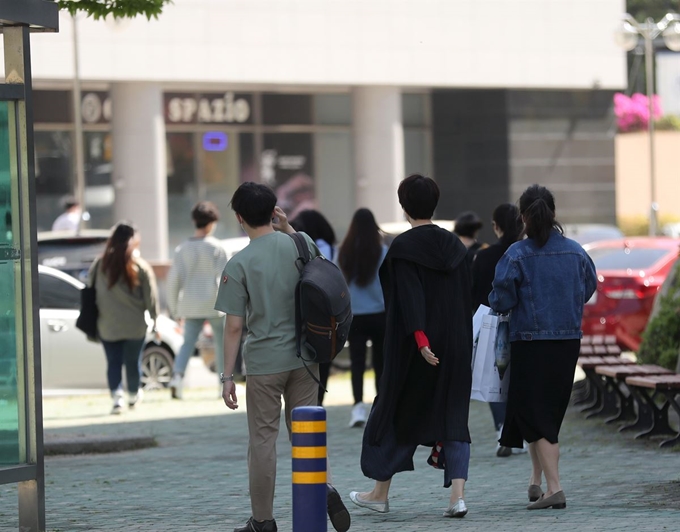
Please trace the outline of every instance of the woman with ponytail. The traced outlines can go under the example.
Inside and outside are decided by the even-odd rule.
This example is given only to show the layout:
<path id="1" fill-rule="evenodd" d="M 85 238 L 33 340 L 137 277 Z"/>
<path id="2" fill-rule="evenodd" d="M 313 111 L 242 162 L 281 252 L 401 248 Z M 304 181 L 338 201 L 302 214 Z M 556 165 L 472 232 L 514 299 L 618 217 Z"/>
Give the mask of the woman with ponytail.
<path id="1" fill-rule="evenodd" d="M 134 226 L 127 222 L 120 222 L 114 228 L 108 240 L 102 257 L 95 261 L 90 269 L 88 283 L 96 287 L 96 300 L 99 313 L 97 323 L 98 335 L 103 345 L 108 363 L 107 378 L 113 401 L 112 414 L 120 414 L 123 404 L 122 367 L 125 366 L 129 398 L 128 407 L 133 408 L 141 398 L 140 379 L 140 357 L 148 327 L 144 313 L 148 311 L 153 322 L 153 329 L 156 333 L 157 303 L 157 292 L 155 276 L 150 265 L 139 257 L 139 234 Z"/>
<path id="2" fill-rule="evenodd" d="M 528 494 L 530 502 L 526 509 L 566 508 L 566 497 L 561 487 L 558 469 L 559 455 L 558 436 L 570 398 L 574 373 L 580 349 L 582 309 L 596 289 L 597 279 L 593 262 L 579 244 L 563 236 L 562 228 L 555 218 L 555 202 L 552 193 L 544 187 L 533 185 L 521 195 L 519 209 L 527 238 L 510 246 L 497 265 L 489 301 L 491 308 L 500 313 L 510 313 L 511 368 L 506 417 L 500 439 L 500 446 L 522 449 L 525 439 L 529 444 L 532 466 Z M 547 485 L 545 494 L 541 487 L 543 475 Z"/>

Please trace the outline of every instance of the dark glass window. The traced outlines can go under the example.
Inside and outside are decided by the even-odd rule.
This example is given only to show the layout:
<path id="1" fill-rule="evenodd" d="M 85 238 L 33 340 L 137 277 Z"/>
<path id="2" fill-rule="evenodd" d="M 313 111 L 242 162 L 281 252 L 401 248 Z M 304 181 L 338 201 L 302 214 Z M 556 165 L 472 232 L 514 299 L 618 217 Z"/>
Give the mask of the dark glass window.
<path id="1" fill-rule="evenodd" d="M 262 94 L 262 105 L 263 123 L 267 125 L 284 125 L 311 124 L 313 116 L 313 99 L 311 95 L 288 94 Z"/>
<path id="2" fill-rule="evenodd" d="M 51 309 L 80 309 L 80 291 L 74 286 L 63 280 L 48 274 L 39 273 L 39 302 L 40 308 Z"/>
<path id="3" fill-rule="evenodd" d="M 37 202 L 37 223 L 39 231 L 50 230 L 53 222 L 63 211 L 62 199 L 66 196 L 73 194 L 73 166 L 72 162 L 73 138 L 71 133 L 67 131 L 36 131 L 34 135 Z"/>
<path id="4" fill-rule="evenodd" d="M 70 91 L 36 90 L 32 92 L 33 98 L 34 121 L 37 123 L 71 123 L 73 120 L 72 96 Z"/>

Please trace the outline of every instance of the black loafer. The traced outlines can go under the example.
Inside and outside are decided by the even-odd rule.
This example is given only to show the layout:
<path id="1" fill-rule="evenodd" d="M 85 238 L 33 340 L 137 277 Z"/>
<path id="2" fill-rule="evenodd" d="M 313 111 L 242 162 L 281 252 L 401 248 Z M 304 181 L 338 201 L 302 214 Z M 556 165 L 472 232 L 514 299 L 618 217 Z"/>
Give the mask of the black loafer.
<path id="1" fill-rule="evenodd" d="M 245 526 L 234 529 L 234 532 L 278 532 L 278 528 L 274 519 L 260 522 L 256 521 L 252 516 L 246 523 Z"/>
<path id="2" fill-rule="evenodd" d="M 327 512 L 332 525 L 337 532 L 346 532 L 349 530 L 351 523 L 351 517 L 340 496 L 336 489 L 331 485 L 327 483 Z"/>

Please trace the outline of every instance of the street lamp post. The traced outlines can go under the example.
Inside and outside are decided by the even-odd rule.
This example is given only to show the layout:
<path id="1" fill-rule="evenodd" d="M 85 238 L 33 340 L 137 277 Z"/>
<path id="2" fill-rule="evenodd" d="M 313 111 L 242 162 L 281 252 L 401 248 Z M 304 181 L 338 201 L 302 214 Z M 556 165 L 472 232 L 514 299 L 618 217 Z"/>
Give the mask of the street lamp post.
<path id="1" fill-rule="evenodd" d="M 645 52 L 646 80 L 646 90 L 648 99 L 649 119 L 650 186 L 651 199 L 649 232 L 650 236 L 655 236 L 658 231 L 658 221 L 657 217 L 658 207 L 656 200 L 656 179 L 654 130 L 654 108 L 653 104 L 654 86 L 654 40 L 661 34 L 668 48 L 674 51 L 680 51 L 680 15 L 669 13 L 657 23 L 650 17 L 643 23 L 637 21 L 629 14 L 624 15 L 621 26 L 616 34 L 617 43 L 628 52 L 637 46 L 640 37 L 644 38 Z"/>

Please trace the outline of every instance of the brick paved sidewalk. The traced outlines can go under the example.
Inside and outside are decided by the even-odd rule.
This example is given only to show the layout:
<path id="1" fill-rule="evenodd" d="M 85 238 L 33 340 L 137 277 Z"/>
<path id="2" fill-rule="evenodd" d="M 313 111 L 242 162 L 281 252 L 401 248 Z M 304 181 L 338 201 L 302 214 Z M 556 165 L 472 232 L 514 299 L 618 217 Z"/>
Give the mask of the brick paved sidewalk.
<path id="1" fill-rule="evenodd" d="M 108 415 L 109 400 L 106 395 L 45 399 L 45 422 L 47 434 L 128 434 L 156 436 L 160 447 L 118 454 L 52 457 L 46 460 L 47 519 L 50 532 L 101 531 L 230 531 L 250 516 L 247 482 L 246 454 L 247 428 L 243 409 L 231 414 L 216 398 L 217 392 L 212 390 L 188 390 L 185 402 L 171 401 L 166 393 L 151 393 L 137 411 L 116 417 Z M 421 449 L 416 456 L 416 472 L 402 473 L 393 480 L 389 514 L 383 515 L 352 507 L 353 531 L 363 532 L 461 529 L 466 531 L 559 530 L 680 530 L 680 452 L 658 449 L 654 443 L 636 442 L 595 420 L 585 420 L 577 412 L 569 412 L 563 429 L 561 469 L 569 506 L 566 510 L 525 511 L 529 456 L 495 457 L 495 436 L 487 404 L 471 404 L 472 459 L 466 499 L 470 512 L 463 520 L 447 520 L 440 517 L 448 502 L 448 490 L 442 489 L 443 475 L 426 465 L 427 450 Z M 361 430 L 348 428 L 350 385 L 346 378 L 332 378 L 328 407 L 330 448 L 334 481 L 349 506 L 348 491 L 369 488 L 371 482 L 362 476 L 359 466 Z M 290 449 L 284 431 L 279 441 L 276 517 L 281 532 L 291 531 Z M 0 485 L 0 531 L 18 530 L 15 487 Z"/>

